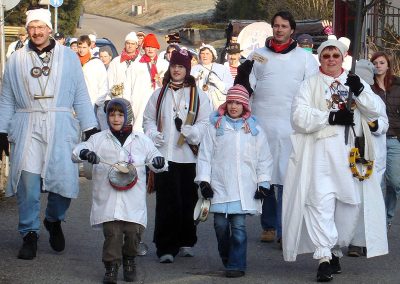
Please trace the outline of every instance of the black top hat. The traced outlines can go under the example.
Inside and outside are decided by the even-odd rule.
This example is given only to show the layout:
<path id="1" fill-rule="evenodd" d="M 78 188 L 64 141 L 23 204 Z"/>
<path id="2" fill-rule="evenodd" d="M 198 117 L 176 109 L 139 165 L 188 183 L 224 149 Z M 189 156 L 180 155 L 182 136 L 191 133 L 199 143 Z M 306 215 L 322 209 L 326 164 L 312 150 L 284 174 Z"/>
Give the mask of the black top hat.
<path id="1" fill-rule="evenodd" d="M 240 44 L 238 43 L 230 43 L 228 47 L 226 48 L 226 52 L 229 54 L 234 54 L 239 53 L 244 50 L 241 50 L 240 48 Z"/>

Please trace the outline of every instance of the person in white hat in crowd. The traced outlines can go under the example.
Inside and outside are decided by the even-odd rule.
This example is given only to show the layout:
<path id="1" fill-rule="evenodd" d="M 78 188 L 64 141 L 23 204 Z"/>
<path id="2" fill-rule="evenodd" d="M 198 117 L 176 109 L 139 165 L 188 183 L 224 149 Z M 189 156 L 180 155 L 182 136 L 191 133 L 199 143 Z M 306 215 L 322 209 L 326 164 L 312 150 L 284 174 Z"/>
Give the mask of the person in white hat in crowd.
<path id="1" fill-rule="evenodd" d="M 125 39 L 124 48 L 119 56 L 115 57 L 111 62 L 108 71 L 108 80 L 109 88 L 112 89 L 115 85 L 125 84 L 126 79 L 126 75 L 128 67 L 136 60 L 140 59 L 138 45 L 138 38 L 135 32 L 131 32 L 126 35 Z M 111 92 L 112 97 L 120 95 L 119 94 Z"/>
<path id="2" fill-rule="evenodd" d="M 18 254 L 18 258 L 30 260 L 36 257 L 38 240 L 40 231 L 41 192 L 47 192 L 47 204 L 45 212 L 44 225 L 50 235 L 49 244 L 55 252 L 62 252 L 65 247 L 65 240 L 61 225 L 64 220 L 72 198 L 77 198 L 79 190 L 78 166 L 72 163 L 70 157 L 74 144 L 78 143 L 82 129 L 87 137 L 97 131 L 97 121 L 91 109 L 91 104 L 77 55 L 69 49 L 56 43 L 51 37 L 52 32 L 51 15 L 47 9 L 27 10 L 26 28 L 30 39 L 27 45 L 13 54 L 6 63 L 0 100 L 0 153 L 4 151 L 8 154 L 9 149 L 8 142 L 11 142 L 10 168 L 5 196 L 9 197 L 16 195 L 18 208 L 18 230 L 23 238 L 23 244 Z"/>
<path id="3" fill-rule="evenodd" d="M 387 229 L 390 230 L 395 215 L 398 198 L 400 194 L 400 118 L 399 114 L 400 106 L 400 78 L 394 75 L 393 65 L 394 66 L 393 60 L 387 52 L 378 51 L 373 54 L 370 60 L 374 65 L 376 69 L 376 73 L 374 77 L 374 82 L 373 89 L 382 99 L 385 103 L 389 122 L 389 127 L 386 136 L 386 140 L 387 158 L 386 169 L 384 177 L 384 183 L 382 183 L 382 189 L 385 194 Z"/>
<path id="4" fill-rule="evenodd" d="M 273 172 L 271 181 L 272 185 L 267 197 L 264 199 L 261 220 L 262 233 L 260 238 L 262 242 L 272 242 L 277 241 L 280 247 L 282 234 L 281 225 L 283 182 L 292 145 L 290 137 L 293 131 L 290 121 L 290 115 L 292 100 L 302 81 L 318 71 L 318 65 L 312 54 L 297 46 L 297 42 L 291 38 L 296 28 L 296 23 L 292 14 L 286 11 L 280 11 L 272 17 L 271 24 L 273 31 L 273 36 L 266 40 L 265 46 L 258 49 L 248 56 L 249 61 L 246 61 L 239 66 L 238 73 L 235 82 L 249 88 L 250 95 L 254 91 L 252 95 L 252 112 L 257 118 L 261 126 L 266 133 L 274 162 Z M 246 76 L 241 74 L 251 74 Z M 249 76 L 249 81 L 245 81 Z"/>
<path id="5" fill-rule="evenodd" d="M 346 47 L 346 50 L 344 59 L 342 67 L 346 70 L 348 71 L 351 70 L 352 60 L 352 56 L 348 54 L 348 51 L 350 47 L 351 42 L 349 38 L 345 37 L 340 37 L 338 40 L 343 43 Z M 338 38 L 334 35 L 332 34 L 328 36 L 328 39 L 336 39 Z"/>
<path id="6" fill-rule="evenodd" d="M 11 55 L 13 53 L 17 50 L 21 48 L 26 45 L 27 45 L 28 41 L 29 41 L 28 34 L 25 27 L 21 27 L 18 31 L 18 40 L 10 43 L 8 47 L 6 55 L 6 59 L 8 59 Z"/>
<path id="7" fill-rule="evenodd" d="M 92 55 L 90 51 L 91 41 L 87 35 L 83 35 L 78 38 L 78 56 L 81 63 L 84 75 L 87 88 L 89 92 L 90 98 L 93 105 L 93 109 L 99 122 L 100 128 L 102 131 L 108 127 L 104 110 L 104 103 L 108 96 L 108 84 L 107 71 L 103 63 L 99 58 Z"/>
<path id="8" fill-rule="evenodd" d="M 88 141 L 80 143 L 74 148 L 72 158 L 76 162 L 87 161 L 93 165 L 92 204 L 90 219 L 90 224 L 95 228 L 103 228 L 104 240 L 102 258 L 106 271 L 104 276 L 103 283 L 117 283 L 118 275 L 118 269 L 122 261 L 124 281 L 131 282 L 136 281 L 136 266 L 135 259 L 142 233 L 147 224 L 146 191 L 146 171 L 144 167 L 136 167 L 136 176 L 130 172 L 125 174 L 130 178 L 123 183 L 114 179 L 110 172 L 112 166 L 102 163 L 104 161 L 115 164 L 122 161 L 134 165 L 150 163 L 149 167 L 152 171 L 159 172 L 168 169 L 165 160 L 149 138 L 142 133 L 133 131 L 134 116 L 130 102 L 122 98 L 114 98 L 107 104 L 107 122 L 110 128 L 90 137 Z"/>
<path id="9" fill-rule="evenodd" d="M 227 56 L 227 60 L 228 61 L 223 64 L 228 67 L 232 77 L 234 79 L 236 78 L 238 66 L 240 65 L 241 53 L 240 44 L 238 43 L 231 43 L 226 49 Z"/>
<path id="10" fill-rule="evenodd" d="M 217 58 L 217 53 L 214 47 L 208 44 L 201 44 L 199 51 L 199 64 L 193 67 L 191 71 L 191 75 L 196 79 L 197 86 L 207 93 L 208 96 L 212 105 L 213 110 L 216 110 L 221 104 L 225 102 L 227 90 L 233 85 L 233 79 L 230 73 L 229 68 L 221 64 L 216 63 Z"/>
<path id="11" fill-rule="evenodd" d="M 78 42 L 77 44 L 78 39 L 76 38 L 71 38 L 69 42 L 69 48 L 75 52 L 76 53 L 78 53 Z"/>
<path id="12" fill-rule="evenodd" d="M 198 146 L 206 129 L 211 110 L 207 95 L 196 86 L 194 77 L 190 75 L 191 63 L 191 55 L 185 50 L 173 51 L 168 70 L 165 74 L 162 87 L 153 93 L 146 107 L 144 114 L 144 133 L 149 136 L 168 162 L 168 172 L 159 173 L 154 175 L 154 189 L 156 193 L 156 209 L 154 239 L 160 263 L 171 263 L 179 252 L 181 256 L 190 257 L 194 256 L 193 246 L 197 243 L 196 227 L 193 218 L 194 209 L 198 198 L 197 192 L 198 186 L 194 183 Z M 187 121 L 189 115 L 193 120 Z"/>
<path id="13" fill-rule="evenodd" d="M 148 101 L 154 91 L 162 86 L 162 81 L 164 74 L 168 68 L 168 63 L 165 59 L 158 57 L 158 52 L 160 48 L 159 42 L 154 34 L 150 33 L 143 39 L 143 46 L 145 53 L 141 58 L 130 65 L 127 71 L 126 80 L 124 83 L 124 88 L 123 97 L 131 101 L 136 119 L 134 125 L 134 129 L 138 131 L 143 131 L 143 114 Z"/>
<path id="14" fill-rule="evenodd" d="M 368 84 L 356 75 L 343 70 L 342 65 L 347 47 L 339 40 L 327 40 L 320 45 L 318 52 L 321 64 L 320 72 L 303 81 L 297 94 L 293 100 L 291 117 L 294 133 L 292 137 L 293 147 L 286 174 L 283 196 L 283 253 L 285 261 L 295 261 L 298 254 L 313 253 L 313 258 L 319 261 L 317 276 L 317 282 L 327 282 L 333 279 L 332 274 L 338 274 L 342 272 L 339 259 L 343 256 L 341 247 L 347 246 L 354 237 L 358 222 L 363 221 L 357 245 L 365 246 L 367 250 L 367 258 L 387 254 L 388 250 L 385 217 L 385 208 L 382 194 L 379 188 L 379 177 L 373 171 L 373 161 L 375 157 L 373 135 L 368 124 L 379 119 L 381 105 Z M 353 92 L 352 112 L 346 107 L 349 91 Z M 348 142 L 346 145 L 345 128 L 349 127 Z"/>
<path id="15" fill-rule="evenodd" d="M 382 182 L 382 179 L 386 169 L 386 133 L 389 126 L 385 103 L 377 94 L 375 98 L 379 104 L 379 116 L 377 120 L 368 123 L 369 127 L 371 131 L 375 154 L 374 167 L 374 174 L 380 185 Z M 353 257 L 366 256 L 366 251 L 363 239 L 363 228 L 364 224 L 363 219 L 363 214 L 360 214 L 360 218 L 357 224 L 355 235 L 351 241 L 350 245 L 348 247 L 347 255 Z M 375 68 L 372 62 L 366 59 L 362 59 L 356 62 L 355 73 L 369 85 L 372 87 L 374 84 L 374 76 Z M 381 186 L 374 189 L 379 196 L 381 193 Z M 360 196 L 364 195 L 360 187 Z M 361 198 L 361 205 L 363 208 L 363 203 Z"/>
<path id="16" fill-rule="evenodd" d="M 113 58 L 111 57 L 113 56 L 112 51 L 110 47 L 111 46 L 102 46 L 99 50 L 99 58 L 103 63 L 107 70 Z"/>
<path id="17" fill-rule="evenodd" d="M 99 47 L 96 46 L 96 40 L 97 38 L 95 34 L 90 34 L 88 35 L 91 42 L 90 47 L 90 51 L 93 57 L 99 57 Z"/>
<path id="18" fill-rule="evenodd" d="M 262 207 L 261 202 L 265 194 L 269 190 L 273 163 L 266 135 L 257 122 L 256 118 L 251 115 L 251 109 L 249 105 L 249 94 L 245 87 L 237 84 L 228 90 L 226 102 L 219 107 L 210 117 L 210 122 L 201 142 L 196 169 L 196 176 L 195 180 L 200 186 L 202 196 L 206 199 L 211 199 L 210 212 L 214 213 L 214 227 L 218 243 L 218 251 L 225 269 L 226 277 L 244 277 L 247 266 L 247 248 L 246 215 L 261 214 Z"/>

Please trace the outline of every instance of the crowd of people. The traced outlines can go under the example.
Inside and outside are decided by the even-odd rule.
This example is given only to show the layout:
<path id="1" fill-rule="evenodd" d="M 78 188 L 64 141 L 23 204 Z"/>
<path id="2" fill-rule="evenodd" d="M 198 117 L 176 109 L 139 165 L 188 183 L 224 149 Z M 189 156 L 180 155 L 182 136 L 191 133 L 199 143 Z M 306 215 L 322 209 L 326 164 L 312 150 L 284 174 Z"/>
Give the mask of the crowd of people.
<path id="1" fill-rule="evenodd" d="M 202 44 L 197 51 L 181 45 L 178 33 L 166 37 L 168 48 L 160 54 L 160 44 L 155 34 L 132 31 L 125 36 L 124 47 L 120 55 L 112 59 L 111 49 L 95 47 L 95 35 L 84 35 L 70 40 L 67 48 L 63 33 L 52 34 L 51 14 L 46 8 L 27 11 L 26 25 L 8 58 L 0 98 L 0 150 L 10 156 L 10 172 L 5 196 L 16 196 L 19 216 L 18 230 L 24 240 L 17 258 L 28 260 L 35 259 L 40 228 L 40 197 L 42 192 L 49 193 L 44 222 L 52 249 L 57 252 L 65 250 L 65 240 L 61 225 L 72 200 L 79 195 L 78 162 L 91 163 L 93 195 L 90 224 L 103 230 L 104 238 L 102 258 L 105 268 L 103 283 L 117 283 L 119 268 L 122 264 L 124 281 L 136 281 L 136 262 L 140 241 L 147 224 L 146 194 L 156 192 L 154 242 L 160 263 L 173 263 L 176 256 L 193 257 L 198 234 L 193 214 L 198 199 L 209 200 L 220 257 L 227 277 L 243 277 L 246 271 L 247 247 L 246 216 L 260 215 L 262 242 L 278 242 L 286 261 L 295 261 L 298 254 L 311 253 L 318 262 L 316 281 L 327 282 L 342 271 L 340 259 L 346 246 L 348 255 L 373 257 L 388 253 L 387 231 L 391 226 L 400 189 L 400 103 L 399 78 L 393 75 L 390 57 L 384 51 L 373 54 L 370 60 L 359 60 L 353 73 L 347 68 L 349 39 L 332 37 L 322 43 L 313 55 L 313 38 L 306 34 L 293 39 L 297 24 L 290 12 L 277 12 L 271 20 L 273 36 L 246 58 L 242 58 L 240 44 L 232 38 L 222 56 L 224 64 L 217 63 L 218 53 L 211 44 Z"/>

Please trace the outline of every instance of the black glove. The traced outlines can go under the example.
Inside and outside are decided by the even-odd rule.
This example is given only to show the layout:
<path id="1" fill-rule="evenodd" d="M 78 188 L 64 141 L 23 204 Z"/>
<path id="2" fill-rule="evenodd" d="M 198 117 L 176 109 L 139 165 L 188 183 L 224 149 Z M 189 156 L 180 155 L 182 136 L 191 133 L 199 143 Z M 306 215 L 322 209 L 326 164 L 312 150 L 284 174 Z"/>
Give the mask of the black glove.
<path id="1" fill-rule="evenodd" d="M 165 160 L 164 157 L 160 156 L 156 156 L 158 157 L 153 158 L 152 162 L 152 166 L 156 169 L 161 169 L 163 168 L 165 164 Z"/>
<path id="2" fill-rule="evenodd" d="M 254 198 L 255 199 L 260 199 L 262 200 L 267 197 L 268 193 L 268 191 L 271 189 L 267 188 L 263 187 L 264 186 L 259 186 L 255 193 Z"/>
<path id="3" fill-rule="evenodd" d="M 3 151 L 5 152 L 6 156 L 9 156 L 9 149 L 8 134 L 6 133 L 0 133 L 0 158 L 2 155 Z"/>
<path id="4" fill-rule="evenodd" d="M 369 128 L 371 132 L 375 132 L 377 131 L 379 127 L 378 120 L 374 120 L 376 121 L 370 122 L 368 124 Z"/>
<path id="5" fill-rule="evenodd" d="M 350 91 L 353 92 L 356 97 L 358 97 L 361 92 L 363 91 L 364 87 L 364 86 L 361 82 L 360 77 L 353 73 L 349 73 L 346 81 L 345 85 L 349 87 Z"/>
<path id="6" fill-rule="evenodd" d="M 84 141 L 87 141 L 90 137 L 90 136 L 99 132 L 101 131 L 96 128 L 94 128 L 89 130 L 88 130 L 84 132 Z"/>
<path id="7" fill-rule="evenodd" d="M 253 89 L 251 88 L 249 80 L 249 76 L 251 72 L 254 62 L 254 60 L 246 60 L 243 64 L 239 65 L 237 72 L 237 74 L 234 81 L 234 85 L 239 84 L 246 88 L 246 89 L 250 95 L 253 93 Z"/>
<path id="8" fill-rule="evenodd" d="M 345 108 L 335 112 L 330 112 L 329 117 L 329 124 L 334 125 L 354 125 L 353 121 L 354 115 L 354 113 Z"/>
<path id="9" fill-rule="evenodd" d="M 200 188 L 202 196 L 206 199 L 212 198 L 214 194 L 210 184 L 207 182 L 203 181 L 201 182 L 200 183 Z"/>
<path id="10" fill-rule="evenodd" d="M 103 108 L 105 114 L 106 112 L 107 114 L 107 109 L 108 103 L 111 101 L 109 100 L 105 100 L 104 105 L 104 110 Z"/>
<path id="11" fill-rule="evenodd" d="M 82 149 L 79 155 L 80 159 L 85 160 L 92 164 L 99 164 L 100 160 L 100 159 L 96 154 L 96 153 L 87 149 Z"/>

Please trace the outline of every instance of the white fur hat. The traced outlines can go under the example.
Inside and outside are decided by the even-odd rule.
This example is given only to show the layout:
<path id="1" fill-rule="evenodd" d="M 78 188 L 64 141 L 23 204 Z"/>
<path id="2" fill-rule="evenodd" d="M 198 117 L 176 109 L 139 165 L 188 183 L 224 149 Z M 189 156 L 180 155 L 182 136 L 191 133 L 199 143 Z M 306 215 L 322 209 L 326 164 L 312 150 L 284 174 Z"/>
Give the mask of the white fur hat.
<path id="1" fill-rule="evenodd" d="M 130 32 L 130 33 L 126 35 L 125 40 L 126 41 L 132 41 L 138 43 L 138 38 L 135 32 Z"/>
<path id="2" fill-rule="evenodd" d="M 52 29 L 51 16 L 51 15 L 50 11 L 46 9 L 40 8 L 41 9 L 28 10 L 26 13 L 27 16 L 26 23 L 25 27 L 27 27 L 30 22 L 36 20 L 44 22 L 50 29 Z"/>
<path id="3" fill-rule="evenodd" d="M 340 37 L 338 40 L 344 44 L 347 48 L 347 50 L 349 49 L 350 45 L 351 42 L 349 38 L 345 37 Z"/>
<path id="4" fill-rule="evenodd" d="M 214 47 L 208 44 L 201 43 L 203 44 L 200 47 L 199 52 L 200 54 L 202 50 L 206 48 L 210 50 L 212 53 L 214 57 L 214 61 L 215 60 L 218 58 L 217 53 L 217 52 Z"/>
<path id="5" fill-rule="evenodd" d="M 317 51 L 319 58 L 323 50 L 327 47 L 332 46 L 337 48 L 341 53 L 344 59 L 344 57 L 348 49 L 347 48 L 344 43 L 338 40 L 334 39 L 329 39 L 327 40 L 321 44 L 317 50 Z"/>

